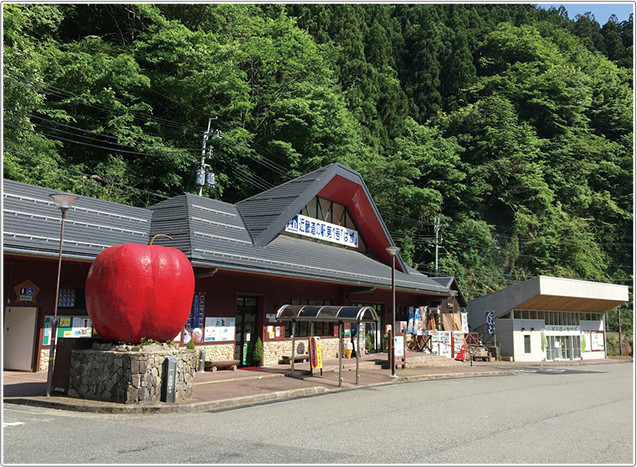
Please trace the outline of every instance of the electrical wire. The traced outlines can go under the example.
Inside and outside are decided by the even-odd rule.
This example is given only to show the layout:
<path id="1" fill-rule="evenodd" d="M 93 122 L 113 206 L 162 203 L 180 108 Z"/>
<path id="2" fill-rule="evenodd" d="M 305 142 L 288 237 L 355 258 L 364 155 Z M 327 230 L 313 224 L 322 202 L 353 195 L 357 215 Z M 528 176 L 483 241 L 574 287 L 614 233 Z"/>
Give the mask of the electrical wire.
<path id="1" fill-rule="evenodd" d="M 91 179 L 95 180 L 95 176 L 99 177 L 98 181 L 103 182 L 118 189 L 124 194 L 128 192 L 128 190 L 133 190 L 140 193 L 143 193 L 162 200 L 169 199 L 170 197 L 162 194 L 150 191 L 113 181 L 99 174 L 89 174 L 78 169 L 65 166 L 49 161 L 33 155 L 30 155 L 10 149 L 5 148 L 4 152 L 13 154 L 22 157 L 26 157 L 41 163 L 65 170 L 68 172 L 73 172 Z"/>

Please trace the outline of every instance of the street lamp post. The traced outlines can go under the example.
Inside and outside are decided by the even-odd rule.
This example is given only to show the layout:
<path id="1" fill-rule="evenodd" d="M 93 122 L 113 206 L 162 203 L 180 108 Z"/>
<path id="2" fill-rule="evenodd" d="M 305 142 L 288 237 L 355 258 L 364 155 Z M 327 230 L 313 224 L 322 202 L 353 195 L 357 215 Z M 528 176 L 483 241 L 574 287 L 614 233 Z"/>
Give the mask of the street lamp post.
<path id="1" fill-rule="evenodd" d="M 392 247 L 387 247 L 386 250 L 391 256 L 392 260 L 391 275 L 392 297 L 392 318 L 389 350 L 390 348 L 390 356 L 391 376 L 396 377 L 395 343 L 395 327 L 396 321 L 395 317 L 396 311 L 395 279 L 395 264 L 396 254 L 399 252 L 400 248 L 394 246 Z"/>
<path id="2" fill-rule="evenodd" d="M 46 394 L 48 398 L 51 394 L 52 380 L 57 329 L 57 318 L 59 294 L 61 270 L 63 245 L 64 229 L 66 214 L 69 209 L 78 197 L 74 195 L 56 194 L 51 194 L 50 196 L 55 204 L 60 210 L 62 215 L 61 222 L 59 253 L 57 277 L 53 322 L 51 324 L 49 359 L 47 379 L 47 387 Z"/>

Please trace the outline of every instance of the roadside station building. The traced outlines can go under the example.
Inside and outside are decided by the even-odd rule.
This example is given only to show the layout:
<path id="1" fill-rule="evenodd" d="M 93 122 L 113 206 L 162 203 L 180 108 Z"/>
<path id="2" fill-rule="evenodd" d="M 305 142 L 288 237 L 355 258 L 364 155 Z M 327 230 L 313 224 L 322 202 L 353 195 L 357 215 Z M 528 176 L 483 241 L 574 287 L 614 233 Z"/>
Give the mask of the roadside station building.
<path id="1" fill-rule="evenodd" d="M 605 313 L 629 301 L 628 286 L 562 278 L 540 276 L 470 301 L 467 306 L 469 324 L 471 331 L 479 333 L 483 341 L 491 338 L 486 314 L 490 313 L 495 330 L 495 339 L 503 356 L 512 357 L 514 361 L 537 362 L 543 361 L 606 358 Z"/>
<path id="2" fill-rule="evenodd" d="M 277 310 L 284 304 L 373 306 L 380 321 L 365 326 L 374 351 L 386 350 L 385 326 L 391 322 L 391 257 L 385 249 L 394 244 L 360 174 L 340 164 L 332 164 L 234 204 L 188 194 L 179 195 L 144 209 L 80 196 L 66 215 L 59 306 L 59 337 L 91 337 L 94 333 L 84 303 L 84 285 L 90 266 L 98 254 L 109 246 L 131 242 L 147 244 L 155 234 L 169 234 L 174 240 L 159 237 L 154 244 L 180 248 L 191 261 L 196 278 L 193 308 L 185 328 L 175 339 L 182 345 L 193 339 L 210 360 L 239 360 L 244 365 L 251 365 L 253 348 L 258 336 L 264 343 L 264 365 L 272 365 L 291 352 L 291 324 L 275 321 Z M 4 343 L 4 369 L 44 370 L 48 362 L 49 325 L 54 309 L 61 215 L 48 196 L 56 191 L 4 179 L 3 191 Z M 396 321 L 407 321 L 409 307 L 428 307 L 444 312 L 461 310 L 466 304 L 453 278 L 430 278 L 407 266 L 398 254 L 396 261 Z M 315 335 L 320 336 L 324 357 L 337 356 L 337 324 L 315 323 Z M 307 353 L 308 325 L 297 328 L 297 354 Z M 345 335 L 355 331 L 346 325 Z"/>

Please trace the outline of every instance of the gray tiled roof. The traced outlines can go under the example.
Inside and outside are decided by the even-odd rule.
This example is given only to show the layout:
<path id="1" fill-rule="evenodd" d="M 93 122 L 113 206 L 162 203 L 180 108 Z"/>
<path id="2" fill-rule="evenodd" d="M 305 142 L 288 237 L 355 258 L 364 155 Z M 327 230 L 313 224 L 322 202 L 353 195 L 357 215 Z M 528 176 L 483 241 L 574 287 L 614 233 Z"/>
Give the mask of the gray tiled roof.
<path id="1" fill-rule="evenodd" d="M 75 255 L 91 260 L 108 246 L 129 242 L 147 243 L 152 236 L 160 233 L 170 235 L 174 240 L 158 237 L 154 243 L 178 248 L 184 252 L 195 266 L 276 275 L 314 280 L 370 286 L 391 287 L 391 267 L 374 258 L 357 251 L 279 233 L 266 246 L 259 246 L 254 243 L 248 224 L 256 225 L 256 219 L 246 220 L 239 206 L 187 193 L 161 202 L 147 209 L 131 207 L 81 196 L 68 213 L 65 228 L 64 255 L 69 256 Z M 60 221 L 60 214 L 47 195 L 56 191 L 4 179 L 3 197 L 4 235 L 4 253 L 51 255 L 58 253 Z M 445 294 L 449 293 L 449 287 L 410 268 L 405 273 L 396 270 L 396 284 L 399 289 Z M 289 182 L 286 189 L 290 194 L 317 175 L 303 176 L 299 185 Z M 283 196 L 285 190 L 278 190 L 278 195 Z M 272 189 L 268 197 L 275 196 Z M 258 198 L 260 203 L 267 198 Z"/>
<path id="2" fill-rule="evenodd" d="M 63 251 L 64 255 L 92 259 L 107 247 L 128 242 L 147 243 L 150 229 L 151 212 L 146 209 L 80 196 L 66 215 Z M 3 249 L 6 254 L 13 253 L 51 255 L 59 255 L 59 243 L 61 223 L 61 213 L 48 195 L 63 192 L 3 179 Z"/>

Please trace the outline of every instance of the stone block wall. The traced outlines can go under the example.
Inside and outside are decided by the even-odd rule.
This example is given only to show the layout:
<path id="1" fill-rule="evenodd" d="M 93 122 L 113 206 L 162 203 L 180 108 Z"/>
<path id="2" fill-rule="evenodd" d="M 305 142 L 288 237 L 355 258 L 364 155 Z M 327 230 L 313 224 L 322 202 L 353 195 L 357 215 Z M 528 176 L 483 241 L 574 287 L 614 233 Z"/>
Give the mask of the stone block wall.
<path id="1" fill-rule="evenodd" d="M 206 361 L 219 361 L 230 360 L 234 359 L 234 352 L 235 346 L 233 342 L 228 344 L 208 345 L 196 345 L 197 355 L 197 360 L 199 357 L 199 351 L 204 349 L 205 353 L 205 357 Z"/>
<path id="2" fill-rule="evenodd" d="M 46 348 L 42 348 L 40 352 L 40 356 L 39 371 L 48 371 L 49 355 L 50 353 L 48 345 Z"/>
<path id="3" fill-rule="evenodd" d="M 137 346 L 94 343 L 91 350 L 72 350 L 68 396 L 80 398 L 130 404 L 162 401 L 163 378 L 168 356 L 173 355 L 177 358 L 175 388 L 175 401 L 186 400 L 192 397 L 195 366 L 195 350 L 180 348 L 166 344 L 155 344 L 144 346 Z"/>
<path id="4" fill-rule="evenodd" d="M 269 366 L 277 364 L 283 355 L 291 355 L 292 345 L 292 339 L 281 341 L 264 341 L 264 366 Z M 339 339 L 332 337 L 321 337 L 321 348 L 323 358 L 337 358 L 339 349 Z M 305 337 L 296 339 L 295 343 L 296 345 L 295 354 L 309 354 L 308 343 L 308 339 Z M 349 336 L 343 339 L 343 348 L 345 348 L 347 342 L 349 342 Z"/>

